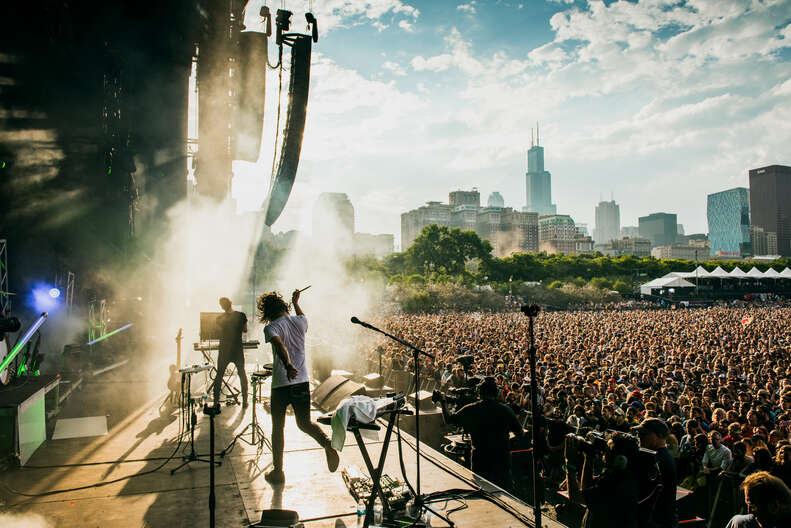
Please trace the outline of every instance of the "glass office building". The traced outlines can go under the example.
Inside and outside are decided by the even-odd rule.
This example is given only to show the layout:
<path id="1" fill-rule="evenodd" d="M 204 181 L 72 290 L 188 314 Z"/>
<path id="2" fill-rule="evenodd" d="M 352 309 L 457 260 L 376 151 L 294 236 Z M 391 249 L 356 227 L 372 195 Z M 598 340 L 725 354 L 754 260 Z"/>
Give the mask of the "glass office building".
<path id="1" fill-rule="evenodd" d="M 739 187 L 707 195 L 707 213 L 710 247 L 710 255 L 715 256 L 740 256 L 753 253 L 750 242 L 750 201 L 748 188 Z"/>

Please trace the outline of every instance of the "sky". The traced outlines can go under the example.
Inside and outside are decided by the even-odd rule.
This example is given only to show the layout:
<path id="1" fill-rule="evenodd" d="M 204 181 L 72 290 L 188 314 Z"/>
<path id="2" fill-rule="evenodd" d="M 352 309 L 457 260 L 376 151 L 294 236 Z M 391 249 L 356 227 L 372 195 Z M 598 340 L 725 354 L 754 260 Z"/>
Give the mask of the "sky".
<path id="1" fill-rule="evenodd" d="M 273 232 L 295 229 L 310 233 L 312 206 L 321 192 L 347 192 L 354 206 L 357 232 L 400 234 L 400 214 L 432 200 L 447 202 L 449 191 L 477 187 L 484 203 L 492 191 L 500 191 L 508 207 L 521 208 L 525 203 L 525 175 L 531 130 L 539 123 L 546 168 L 552 173 L 552 197 L 559 211 L 593 228 L 596 202 L 612 197 L 620 204 L 621 225 L 637 225 L 637 217 L 659 211 L 675 213 L 687 233 L 707 232 L 706 194 L 748 184 L 748 169 L 774 164 L 791 165 L 791 0 L 654 0 L 638 1 L 548 0 L 313 0 L 312 8 L 319 21 L 320 39 L 314 46 L 308 113 L 301 160 L 293 193 Z M 240 210 L 256 209 L 264 199 L 271 175 L 274 106 L 267 107 L 263 148 L 259 165 L 237 163 L 233 194 Z M 295 30 L 302 30 L 309 2 L 290 0 L 284 6 L 295 13 Z M 269 72 L 268 97 L 275 98 L 277 76 Z M 247 14 L 259 12 L 251 0 Z"/>

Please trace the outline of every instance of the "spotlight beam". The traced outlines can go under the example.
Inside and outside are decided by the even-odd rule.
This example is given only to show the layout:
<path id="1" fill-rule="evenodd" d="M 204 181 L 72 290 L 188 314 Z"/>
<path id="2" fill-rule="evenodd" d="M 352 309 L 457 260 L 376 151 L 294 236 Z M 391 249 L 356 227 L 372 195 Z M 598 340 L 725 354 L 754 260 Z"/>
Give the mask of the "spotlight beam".
<path id="1" fill-rule="evenodd" d="M 28 330 L 17 344 L 0 364 L 0 374 L 4 371 L 39 328 L 43 325 L 48 316 L 49 313 L 43 312 L 38 319 Z"/>
<path id="2" fill-rule="evenodd" d="M 122 331 L 127 329 L 133 325 L 133 322 L 128 324 L 102 336 L 94 340 L 87 343 L 88 347 L 89 346 L 104 340 Z"/>

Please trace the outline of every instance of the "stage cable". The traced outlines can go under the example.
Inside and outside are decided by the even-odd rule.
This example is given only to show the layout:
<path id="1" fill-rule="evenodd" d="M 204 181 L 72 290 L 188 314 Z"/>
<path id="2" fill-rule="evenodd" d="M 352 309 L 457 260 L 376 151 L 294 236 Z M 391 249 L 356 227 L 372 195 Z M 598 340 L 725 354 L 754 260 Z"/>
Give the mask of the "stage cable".
<path id="1" fill-rule="evenodd" d="M 274 142 L 273 154 L 271 172 L 269 189 L 268 193 L 270 196 L 276 179 L 276 174 L 275 172 L 280 132 L 281 108 L 282 104 L 281 103 L 283 88 L 282 78 L 283 74 L 283 64 L 282 59 L 283 47 L 282 44 L 279 48 L 279 58 L 278 79 L 279 85 L 277 105 L 276 130 Z"/>
<path id="2" fill-rule="evenodd" d="M 511 515 L 526 526 L 534 526 L 534 521 L 528 518 L 502 499 L 491 492 L 483 489 L 475 482 L 457 473 L 439 461 L 421 451 L 420 456 L 440 469 L 463 482 L 474 489 L 471 490 L 449 490 L 446 492 L 437 492 L 427 496 L 458 492 L 459 491 L 467 493 L 466 498 L 481 498 L 494 504 Z M 414 452 L 416 448 L 409 440 L 404 439 L 404 441 Z"/>
<path id="3" fill-rule="evenodd" d="M 50 496 L 62 493 L 72 492 L 101 487 L 137 477 L 148 475 L 156 472 L 163 468 L 169 462 L 174 458 L 182 444 L 182 431 L 180 430 L 178 435 L 178 442 L 173 451 L 160 465 L 150 470 L 122 477 L 115 479 L 77 487 L 50 491 L 41 493 L 27 493 L 19 491 L 9 486 L 0 480 L 0 485 L 12 494 L 20 496 L 33 498 Z M 183 403 L 184 395 L 182 391 L 181 398 Z M 117 463 L 122 461 L 115 461 Z"/>

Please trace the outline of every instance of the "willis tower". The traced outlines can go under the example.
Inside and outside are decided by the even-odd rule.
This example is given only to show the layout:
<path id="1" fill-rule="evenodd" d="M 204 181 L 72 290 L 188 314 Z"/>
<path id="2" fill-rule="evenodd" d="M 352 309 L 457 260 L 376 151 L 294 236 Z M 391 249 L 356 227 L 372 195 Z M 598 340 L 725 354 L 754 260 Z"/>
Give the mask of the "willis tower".
<path id="1" fill-rule="evenodd" d="M 531 147 L 528 151 L 528 170 L 526 174 L 526 205 L 523 209 L 523 211 L 536 213 L 540 216 L 552 215 L 556 214 L 556 205 L 551 203 L 551 175 L 549 171 L 544 170 L 544 149 L 540 145 L 538 128 L 537 124 L 536 131 L 536 140 L 534 145 L 531 131 Z"/>

